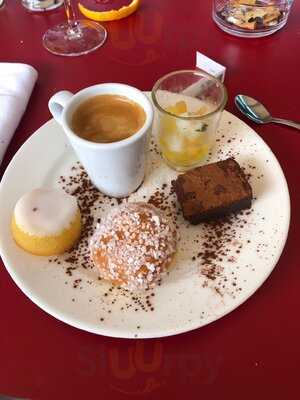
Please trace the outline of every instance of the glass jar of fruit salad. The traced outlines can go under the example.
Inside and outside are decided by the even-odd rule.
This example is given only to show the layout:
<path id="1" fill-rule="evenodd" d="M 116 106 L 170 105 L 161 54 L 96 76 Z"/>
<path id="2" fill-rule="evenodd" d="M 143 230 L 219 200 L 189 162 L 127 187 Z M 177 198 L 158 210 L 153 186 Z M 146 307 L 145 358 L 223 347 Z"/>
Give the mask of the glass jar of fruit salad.
<path id="1" fill-rule="evenodd" d="M 269 35 L 280 29 L 286 24 L 293 0 L 213 0 L 213 19 L 220 28 L 226 32 L 233 35 L 243 37 L 261 37 Z"/>
<path id="2" fill-rule="evenodd" d="M 227 92 L 224 86 L 219 80 L 208 74 L 199 70 L 182 70 L 168 74 L 157 81 L 154 86 L 152 92 L 152 99 L 157 111 L 154 127 L 158 132 L 158 142 L 163 157 L 169 166 L 179 171 L 184 171 L 202 164 L 206 159 L 215 141 L 215 134 L 220 120 L 221 114 L 227 102 Z"/>

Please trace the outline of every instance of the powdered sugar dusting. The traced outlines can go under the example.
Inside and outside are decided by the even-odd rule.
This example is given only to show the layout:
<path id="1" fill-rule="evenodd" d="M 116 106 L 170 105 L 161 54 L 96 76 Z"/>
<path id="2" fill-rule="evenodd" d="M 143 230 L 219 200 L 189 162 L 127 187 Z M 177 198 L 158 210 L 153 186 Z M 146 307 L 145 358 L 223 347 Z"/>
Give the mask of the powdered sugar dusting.
<path id="1" fill-rule="evenodd" d="M 159 281 L 162 273 L 166 271 L 170 264 L 176 249 L 176 231 L 172 228 L 167 220 L 164 216 L 160 215 L 158 210 L 151 205 L 139 202 L 126 204 L 112 210 L 98 227 L 90 242 L 91 258 L 99 269 L 101 277 L 132 291 L 149 288 Z"/>

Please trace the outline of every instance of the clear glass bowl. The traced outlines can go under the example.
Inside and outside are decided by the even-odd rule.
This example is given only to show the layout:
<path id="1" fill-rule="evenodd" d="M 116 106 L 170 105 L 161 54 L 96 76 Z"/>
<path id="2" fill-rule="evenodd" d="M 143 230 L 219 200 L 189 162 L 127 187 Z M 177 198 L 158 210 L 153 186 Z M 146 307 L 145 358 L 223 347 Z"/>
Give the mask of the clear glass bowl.
<path id="1" fill-rule="evenodd" d="M 221 115 L 227 101 L 227 92 L 224 86 L 219 80 L 208 74 L 199 70 L 182 70 L 168 74 L 157 81 L 154 86 L 152 92 L 152 96 L 153 102 L 157 110 L 155 122 L 155 127 L 158 132 L 158 141 L 161 153 L 167 164 L 172 168 L 179 171 L 184 171 L 195 167 L 202 164 L 207 158 L 212 147 L 215 142 L 215 134 L 217 130 Z"/>
<path id="2" fill-rule="evenodd" d="M 56 8 L 61 6 L 64 2 L 64 0 L 22 0 L 22 5 L 26 8 L 31 11 L 35 11 L 40 12 L 52 10 Z"/>
<path id="3" fill-rule="evenodd" d="M 224 31 L 232 35 L 243 37 L 254 37 L 254 38 L 266 36 L 272 34 L 283 27 L 286 24 L 293 1 L 294 0 L 213 0 L 213 18 L 217 25 Z"/>

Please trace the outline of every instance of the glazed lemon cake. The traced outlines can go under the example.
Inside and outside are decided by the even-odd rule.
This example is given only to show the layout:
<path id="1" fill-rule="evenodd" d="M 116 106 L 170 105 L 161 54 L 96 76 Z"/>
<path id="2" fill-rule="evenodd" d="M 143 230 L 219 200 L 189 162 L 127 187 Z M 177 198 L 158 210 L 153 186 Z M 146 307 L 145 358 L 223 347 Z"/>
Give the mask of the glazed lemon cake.
<path id="1" fill-rule="evenodd" d="M 79 238 L 81 230 L 81 217 L 79 208 L 75 197 L 70 195 L 59 189 L 50 189 L 40 188 L 27 193 L 21 197 L 15 206 L 11 224 L 12 235 L 17 244 L 26 251 L 36 255 L 47 256 L 61 254 L 71 249 Z"/>

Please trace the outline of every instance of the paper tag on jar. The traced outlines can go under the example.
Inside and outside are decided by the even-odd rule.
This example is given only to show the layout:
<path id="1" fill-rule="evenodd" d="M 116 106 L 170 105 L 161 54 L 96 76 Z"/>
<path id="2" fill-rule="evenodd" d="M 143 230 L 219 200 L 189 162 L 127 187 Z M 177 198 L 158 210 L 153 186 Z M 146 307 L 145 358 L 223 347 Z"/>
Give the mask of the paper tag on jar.
<path id="1" fill-rule="evenodd" d="M 211 59 L 199 52 L 196 52 L 196 67 L 220 80 L 223 84 L 224 81 L 226 69 L 225 67 Z M 201 79 L 201 80 L 185 88 L 181 93 L 188 96 L 196 97 L 202 91 L 207 89 L 212 84 L 213 84 L 212 80 L 208 79 Z"/>
<path id="2" fill-rule="evenodd" d="M 197 50 L 196 55 L 196 67 L 203 70 L 204 71 L 217 78 L 222 82 L 224 82 L 226 67 L 220 64 L 199 52 Z"/>

